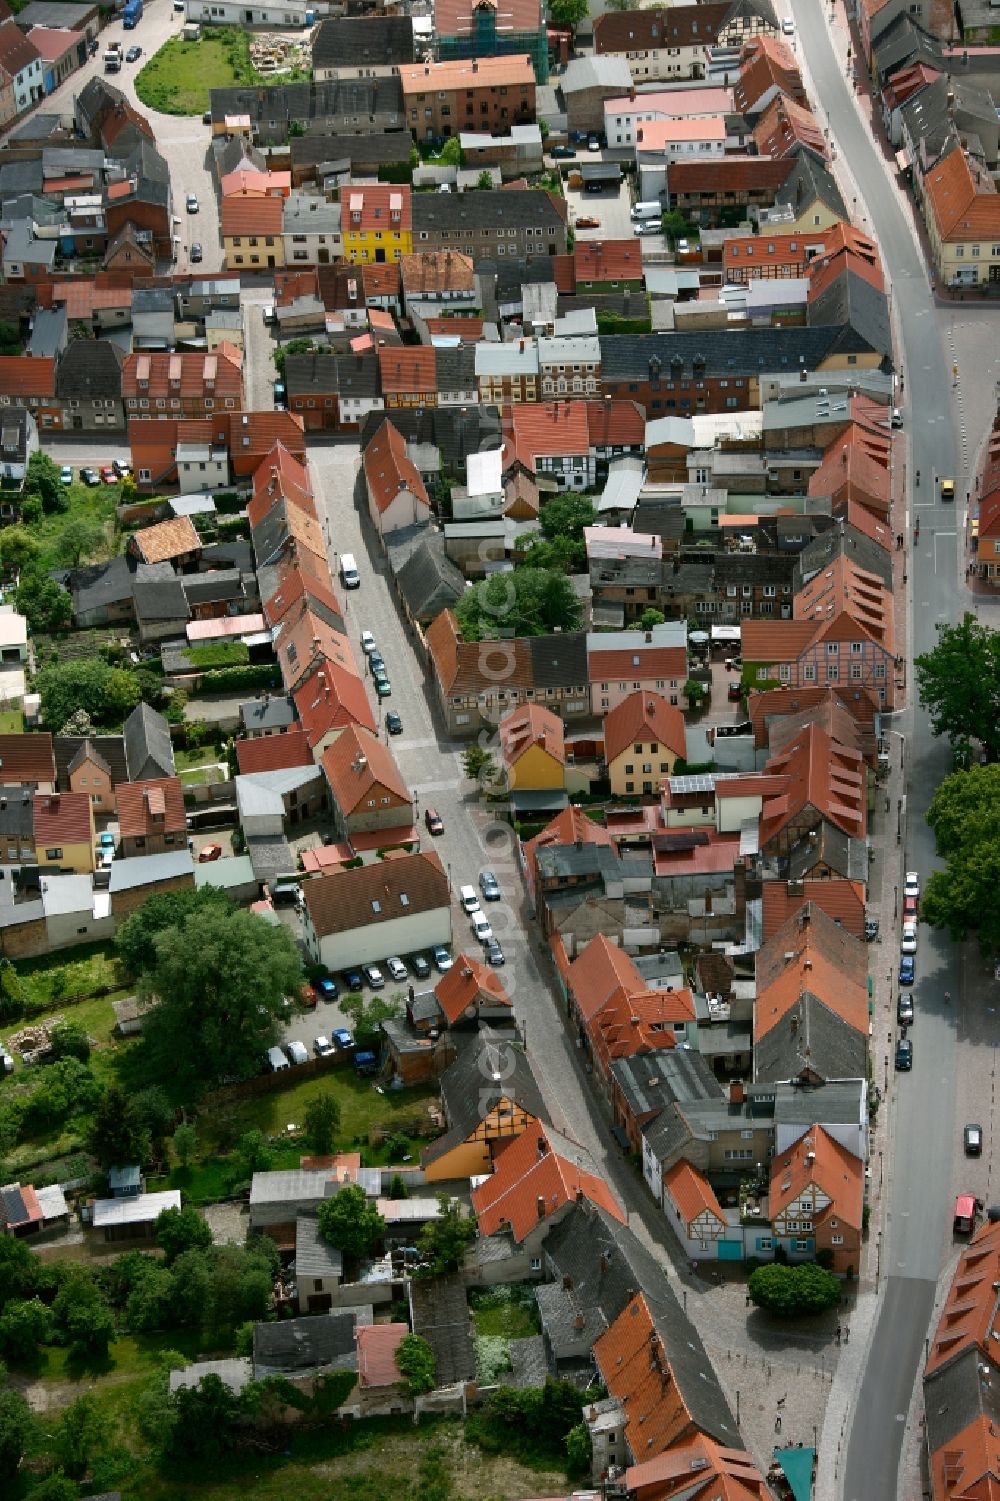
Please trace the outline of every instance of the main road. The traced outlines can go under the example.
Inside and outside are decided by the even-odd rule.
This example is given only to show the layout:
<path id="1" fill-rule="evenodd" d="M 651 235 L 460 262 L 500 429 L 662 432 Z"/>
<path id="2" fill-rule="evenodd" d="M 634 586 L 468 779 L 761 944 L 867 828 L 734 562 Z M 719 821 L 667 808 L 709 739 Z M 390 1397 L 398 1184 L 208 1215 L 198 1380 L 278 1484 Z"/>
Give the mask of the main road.
<path id="1" fill-rule="evenodd" d="M 857 109 L 827 27 L 824 5 L 796 0 L 795 12 L 801 46 L 838 150 L 847 161 L 881 249 L 901 336 L 905 382 L 904 412 L 908 438 L 908 516 L 896 520 L 894 531 L 908 528 L 912 542 L 914 519 L 920 517 L 921 536 L 908 568 L 912 603 L 908 673 L 912 703 L 905 716 L 907 793 L 906 864 L 926 877 L 934 862 L 934 842 L 924 818 L 933 790 L 950 768 L 947 747 L 935 739 L 912 690 L 912 657 L 934 646 L 936 623 L 961 616 L 956 537 L 965 476 L 956 473 L 950 365 L 944 357 L 926 268 L 879 149 Z M 920 1371 L 938 1276 L 950 1243 L 950 1202 L 955 1122 L 956 1018 L 943 993 L 959 994 L 959 968 L 953 948 L 943 935 L 922 927 L 915 992 L 914 1064 L 912 1074 L 898 1076 L 889 1169 L 889 1211 L 881 1251 L 881 1300 L 865 1373 L 852 1415 L 843 1486 L 844 1501 L 892 1501 L 896 1497 L 906 1416 Z M 880 1031 L 873 1040 L 875 1079 L 881 1085 L 891 1047 Z M 956 504 L 942 504 L 935 476 L 956 475 Z M 896 950 L 889 944 L 885 963 L 896 965 Z"/>

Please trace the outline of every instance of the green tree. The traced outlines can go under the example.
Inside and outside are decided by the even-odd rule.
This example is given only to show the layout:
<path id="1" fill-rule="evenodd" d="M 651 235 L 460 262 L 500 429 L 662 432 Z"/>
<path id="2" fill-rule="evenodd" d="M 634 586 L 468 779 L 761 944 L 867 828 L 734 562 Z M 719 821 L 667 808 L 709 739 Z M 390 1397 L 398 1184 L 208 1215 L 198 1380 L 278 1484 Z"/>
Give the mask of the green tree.
<path id="1" fill-rule="evenodd" d="M 665 623 L 666 618 L 663 612 L 655 608 L 651 607 L 645 610 L 640 618 L 639 625 L 643 631 L 651 631 L 654 627 Z"/>
<path id="2" fill-rule="evenodd" d="M 319 1205 L 317 1213 L 318 1227 L 322 1237 L 345 1255 L 357 1259 L 362 1258 L 385 1231 L 385 1221 L 359 1185 L 348 1184 L 340 1188 L 336 1194 L 326 1199 Z"/>
<path id="3" fill-rule="evenodd" d="M 476 742 L 471 742 L 462 753 L 462 761 L 466 776 L 476 781 L 492 781 L 495 774 L 495 765 L 491 753 Z"/>
<path id="4" fill-rule="evenodd" d="M 194 1207 L 188 1206 L 181 1208 L 170 1208 L 163 1210 L 157 1218 L 155 1226 L 155 1242 L 163 1250 L 167 1266 L 171 1265 L 186 1251 L 193 1249 L 205 1250 L 212 1245 L 212 1233 L 210 1227 Z"/>
<path id="5" fill-rule="evenodd" d="M 586 565 L 586 552 L 584 542 L 568 536 L 558 536 L 550 541 L 537 534 L 531 534 L 526 538 L 520 567 L 568 575 L 583 571 Z"/>
<path id="6" fill-rule="evenodd" d="M 49 664 L 38 675 L 37 686 L 42 698 L 42 718 L 47 727 L 58 732 L 77 711 L 84 709 L 98 725 L 117 728 L 140 700 L 143 687 L 138 675 L 122 668 L 113 668 L 96 657 Z"/>
<path id="7" fill-rule="evenodd" d="M 182 1167 L 187 1167 L 191 1161 L 197 1154 L 198 1142 L 197 1132 L 194 1126 L 188 1122 L 183 1122 L 177 1126 L 173 1136 L 173 1147 L 175 1155 Z"/>
<path id="8" fill-rule="evenodd" d="M 180 1253 L 172 1269 L 171 1286 L 171 1314 L 173 1322 L 182 1326 L 199 1328 L 208 1326 L 212 1320 L 214 1309 L 213 1286 L 214 1261 L 201 1249 L 191 1248 Z"/>
<path id="9" fill-rule="evenodd" d="M 149 1133 L 151 1140 L 151 1150 L 157 1155 L 162 1155 L 165 1139 L 170 1132 L 175 1120 L 175 1111 L 165 1090 L 161 1086 L 153 1085 L 140 1091 L 133 1096 L 139 1114 Z"/>
<path id="10" fill-rule="evenodd" d="M 17 1473 L 35 1430 L 35 1421 L 27 1401 L 20 1393 L 6 1387 L 0 1389 L 0 1476 L 12 1480 Z"/>
<path id="11" fill-rule="evenodd" d="M 119 1084 L 112 1082 L 98 1103 L 89 1135 L 88 1146 L 102 1168 L 144 1163 L 148 1158 L 150 1150 L 150 1133 L 136 1103 Z"/>
<path id="12" fill-rule="evenodd" d="M 77 1501 L 80 1495 L 79 1485 L 68 1477 L 60 1470 L 52 1473 L 30 1490 L 31 1501 Z"/>
<path id="13" fill-rule="evenodd" d="M 584 528 L 596 524 L 597 514 L 592 500 L 588 496 L 567 494 L 548 501 L 540 508 L 539 523 L 543 536 L 550 540 L 564 535 L 575 539 L 582 539 Z"/>
<path id="14" fill-rule="evenodd" d="M 0 1019 L 5 1020 L 19 1016 L 23 1008 L 24 998 L 24 989 L 13 963 L 5 956 L 0 959 Z"/>
<path id="15" fill-rule="evenodd" d="M 0 1350 L 6 1359 L 16 1364 L 23 1364 L 36 1356 L 40 1345 L 51 1341 L 53 1333 L 53 1319 L 50 1309 L 37 1298 L 27 1300 L 13 1300 L 6 1304 L 0 1318 Z"/>
<path id="16" fill-rule="evenodd" d="M 285 362 L 288 356 L 314 352 L 321 353 L 333 353 L 328 350 L 317 350 L 313 340 L 307 337 L 300 337 L 289 340 L 285 345 L 277 347 L 274 352 L 272 358 L 280 379 L 284 380 Z"/>
<path id="17" fill-rule="evenodd" d="M 592 1460 L 592 1444 L 589 1431 L 585 1423 L 581 1422 L 574 1425 L 567 1434 L 565 1441 L 567 1469 L 571 1477 L 589 1474 Z"/>
<path id="18" fill-rule="evenodd" d="M 57 633 L 66 629 L 72 621 L 73 609 L 71 596 L 63 587 L 50 578 L 38 564 L 33 562 L 28 564 L 21 574 L 15 594 L 15 602 L 18 610 L 25 616 L 30 630 L 34 633 Z"/>
<path id="19" fill-rule="evenodd" d="M 833 1274 L 814 1264 L 785 1265 L 771 1264 L 755 1268 L 748 1281 L 748 1294 L 754 1304 L 779 1317 L 792 1317 L 820 1313 L 836 1305 L 840 1297 L 840 1283 Z"/>
<path id="20" fill-rule="evenodd" d="M 36 1289 L 39 1265 L 38 1258 L 23 1241 L 7 1236 L 0 1236 L 0 1308 L 13 1299 L 31 1297 Z"/>
<path id="21" fill-rule="evenodd" d="M 445 165 L 461 167 L 462 163 L 462 155 L 459 138 L 454 135 L 445 140 L 439 155 L 438 160 Z"/>
<path id="22" fill-rule="evenodd" d="M 589 12 L 588 0 L 549 0 L 549 16 L 554 27 L 575 32 L 580 23 Z"/>
<path id="23" fill-rule="evenodd" d="M 477 1222 L 474 1215 L 466 1215 L 458 1202 L 444 1193 L 438 1193 L 437 1200 L 439 1212 L 437 1219 L 427 1221 L 416 1240 L 422 1260 L 417 1273 L 422 1276 L 442 1275 L 460 1269 L 466 1250 L 476 1235 Z"/>
<path id="24" fill-rule="evenodd" d="M 695 227 L 680 211 L 675 209 L 663 214 L 661 222 L 662 231 L 670 240 L 672 244 L 676 244 L 677 240 L 693 235 Z"/>
<path id="25" fill-rule="evenodd" d="M 67 510 L 69 506 L 69 498 L 66 487 L 61 484 L 59 466 L 45 453 L 38 451 L 32 454 L 28 462 L 24 487 L 26 493 L 37 495 L 46 514 L 51 514 Z"/>
<path id="26" fill-rule="evenodd" d="M 683 691 L 692 709 L 697 709 L 708 695 L 709 689 L 708 684 L 699 679 L 692 678 L 685 681 Z"/>
<path id="27" fill-rule="evenodd" d="M 530 567 L 518 567 L 507 573 L 495 573 L 468 588 L 456 606 L 456 612 L 465 640 L 474 641 L 496 638 L 501 635 L 522 637 L 549 634 L 557 628 L 566 631 L 578 629 L 581 619 L 581 607 L 566 576 Z"/>
<path id="28" fill-rule="evenodd" d="M 72 1021 L 62 1021 L 52 1027 L 49 1035 L 55 1058 L 74 1057 L 85 1063 L 89 1060 L 91 1051 L 91 1042 L 86 1030 L 80 1023 Z"/>
<path id="29" fill-rule="evenodd" d="M 252 913 L 227 906 L 191 912 L 178 927 L 163 930 L 155 940 L 156 962 L 148 977 L 148 990 L 160 1000 L 147 1019 L 146 1040 L 153 1054 L 182 1078 L 209 1081 L 227 1075 L 246 1077 L 258 1071 L 261 1057 L 278 1041 L 286 997 L 296 995 L 302 981 L 302 962 L 293 934 L 283 926 L 270 926 Z"/>
<path id="30" fill-rule="evenodd" d="M 58 560 L 66 566 L 72 568 L 78 567 L 85 558 L 92 557 L 102 545 L 104 539 L 103 528 L 81 516 L 69 518 L 63 526 L 55 539 L 54 548 Z"/>
<path id="31" fill-rule="evenodd" d="M 1000 633 L 980 624 L 972 614 L 966 613 L 958 625 L 937 624 L 938 644 L 930 651 L 916 658 L 914 663 L 921 701 L 928 712 L 934 733 L 949 739 L 953 745 L 963 745 L 975 739 L 981 742 L 990 762 L 1000 759 Z"/>
<path id="32" fill-rule="evenodd" d="M 93 1358 L 106 1357 L 108 1348 L 115 1332 L 114 1320 L 90 1271 L 84 1267 L 74 1265 L 62 1284 L 53 1304 L 53 1309 L 58 1329 L 70 1347 L 72 1353 Z"/>
<path id="33" fill-rule="evenodd" d="M 117 931 L 116 944 L 120 957 L 131 975 L 136 978 L 152 968 L 156 960 L 155 942 L 158 935 L 166 930 L 179 927 L 191 913 L 209 910 L 232 910 L 232 904 L 226 895 L 215 888 L 205 888 L 161 893 L 152 896 L 129 916 Z"/>
<path id="34" fill-rule="evenodd" d="M 359 994 L 350 994 L 342 997 L 339 1003 L 342 1010 L 352 1021 L 355 1040 L 359 1045 L 377 1042 L 381 1034 L 381 1022 L 400 1016 L 402 1008 L 400 1000 L 393 996 L 384 998 L 375 994 L 367 998 Z"/>
<path id="35" fill-rule="evenodd" d="M 39 555 L 40 545 L 29 529 L 20 523 L 0 530 L 0 559 L 4 572 L 9 574 L 19 572 L 31 563 Z"/>
<path id="36" fill-rule="evenodd" d="M 82 1479 L 90 1469 L 95 1459 L 107 1446 L 110 1435 L 110 1427 L 107 1416 L 92 1393 L 84 1393 L 65 1410 L 54 1434 L 53 1449 L 57 1462 L 68 1475 L 76 1479 Z"/>
<path id="37" fill-rule="evenodd" d="M 928 809 L 927 821 L 935 833 L 939 854 L 945 858 L 945 868 L 933 871 L 924 891 L 921 904 L 921 917 L 931 925 L 947 929 L 956 942 L 975 932 L 984 956 L 1000 954 L 1000 909 L 995 898 L 1000 880 L 1000 765 L 992 764 L 949 775 L 939 786 Z"/>
<path id="38" fill-rule="evenodd" d="M 403 1376 L 405 1391 L 412 1397 L 431 1391 L 436 1385 L 436 1360 L 431 1344 L 423 1337 L 412 1333 L 403 1337 L 397 1349 L 395 1357 L 397 1367 Z"/>
<path id="39" fill-rule="evenodd" d="M 240 1136 L 234 1149 L 234 1156 L 237 1174 L 240 1181 L 249 1180 L 255 1172 L 266 1171 L 271 1167 L 273 1160 L 273 1152 L 266 1134 L 258 1128 L 252 1128 Z"/>
<path id="40" fill-rule="evenodd" d="M 216 1374 L 205 1375 L 196 1387 L 181 1387 L 171 1398 L 175 1421 L 172 1430 L 171 1450 L 189 1461 L 213 1461 L 236 1447 L 239 1440 L 238 1427 L 246 1418 L 246 1404 L 224 1384 Z"/>
<path id="41" fill-rule="evenodd" d="M 328 1091 L 314 1096 L 309 1100 L 306 1106 L 304 1119 L 306 1138 L 315 1153 L 319 1155 L 325 1155 L 331 1152 L 340 1127 L 341 1117 L 340 1107 L 334 1095 Z"/>
<path id="42" fill-rule="evenodd" d="M 478 174 L 476 186 L 477 190 L 491 190 L 493 185 L 493 180 L 491 172 L 487 169 L 484 169 Z"/>

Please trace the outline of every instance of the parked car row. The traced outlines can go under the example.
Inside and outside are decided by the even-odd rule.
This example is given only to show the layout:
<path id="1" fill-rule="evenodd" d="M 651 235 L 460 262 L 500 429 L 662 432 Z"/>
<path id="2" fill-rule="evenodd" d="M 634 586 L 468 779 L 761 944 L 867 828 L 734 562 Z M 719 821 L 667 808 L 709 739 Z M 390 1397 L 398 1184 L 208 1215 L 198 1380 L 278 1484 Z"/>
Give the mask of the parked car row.
<path id="1" fill-rule="evenodd" d="M 462 885 L 459 889 L 459 902 L 469 919 L 473 935 L 482 945 L 487 962 L 494 967 L 501 967 L 505 962 L 505 956 L 501 945 L 493 932 L 492 926 L 483 913 L 475 888 L 471 885 Z M 491 870 L 483 870 L 479 877 L 479 887 L 485 901 L 498 901 L 501 897 L 500 886 Z"/>
<path id="2" fill-rule="evenodd" d="M 432 973 L 432 964 L 442 973 L 451 966 L 451 959 L 444 945 L 433 948 L 431 957 L 419 952 L 406 956 L 406 960 L 398 956 L 391 956 L 379 963 L 368 963 L 345 969 L 338 979 L 327 975 L 314 978 L 310 983 L 311 990 L 317 1001 L 335 1002 L 342 991 L 357 993 L 367 984 L 370 989 L 381 990 L 386 986 L 386 972 L 393 983 L 406 984 L 411 974 L 418 979 L 427 979 Z"/>
<path id="3" fill-rule="evenodd" d="M 95 487 L 101 484 L 115 484 L 132 473 L 131 464 L 115 458 L 110 465 L 101 466 L 99 470 L 90 466 L 82 467 L 79 472 L 80 482 L 89 487 Z M 60 482 L 67 485 L 73 482 L 73 466 L 65 465 L 60 468 Z"/>

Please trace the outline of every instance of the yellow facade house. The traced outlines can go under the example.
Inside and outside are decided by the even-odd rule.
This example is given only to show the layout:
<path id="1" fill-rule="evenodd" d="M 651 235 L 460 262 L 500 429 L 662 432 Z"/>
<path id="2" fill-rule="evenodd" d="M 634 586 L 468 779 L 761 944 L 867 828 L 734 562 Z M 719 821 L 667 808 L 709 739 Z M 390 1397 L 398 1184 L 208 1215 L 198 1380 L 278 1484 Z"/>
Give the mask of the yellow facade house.
<path id="1" fill-rule="evenodd" d="M 686 736 L 683 715 L 660 694 L 648 690 L 631 693 L 604 717 L 605 758 L 613 797 L 658 795 L 663 780 L 673 774 L 675 763 L 686 755 Z"/>

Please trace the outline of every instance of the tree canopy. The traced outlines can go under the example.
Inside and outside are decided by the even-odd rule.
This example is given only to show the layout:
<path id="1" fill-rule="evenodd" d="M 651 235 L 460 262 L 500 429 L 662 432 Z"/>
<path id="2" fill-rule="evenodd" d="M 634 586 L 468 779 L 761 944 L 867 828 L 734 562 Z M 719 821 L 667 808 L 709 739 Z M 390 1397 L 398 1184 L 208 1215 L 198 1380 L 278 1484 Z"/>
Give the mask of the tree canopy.
<path id="1" fill-rule="evenodd" d="M 163 1066 L 188 1079 L 209 1082 L 227 1075 L 246 1078 L 256 1072 L 266 1051 L 278 1042 L 285 998 L 296 995 L 302 980 L 302 962 L 292 932 L 283 926 L 270 926 L 251 913 L 228 906 L 210 906 L 189 913 L 179 925 L 162 930 L 155 939 L 156 961 L 145 977 L 145 989 L 159 1000 L 146 1021 L 146 1041 Z"/>
<path id="2" fill-rule="evenodd" d="M 933 872 L 923 892 L 920 915 L 931 925 L 947 929 L 956 942 L 976 933 L 984 956 L 1000 954 L 1000 908 L 995 897 L 1000 885 L 1000 765 L 994 764 L 948 775 L 938 788 L 927 812 L 927 821 L 935 834 L 939 853 L 946 861 L 944 868 Z"/>
<path id="3" fill-rule="evenodd" d="M 21 574 L 15 594 L 16 607 L 25 617 L 32 633 L 55 633 L 67 629 L 73 617 L 72 599 L 67 590 L 50 578 L 36 562 L 32 561 L 27 564 Z"/>
<path id="4" fill-rule="evenodd" d="M 167 1265 L 172 1265 L 184 1252 L 193 1248 L 204 1250 L 212 1246 L 212 1233 L 208 1224 L 192 1205 L 179 1208 L 169 1208 L 162 1211 L 156 1220 L 155 1229 L 156 1244 L 163 1250 Z"/>
<path id="5" fill-rule="evenodd" d="M 477 1223 L 475 1215 L 466 1215 L 458 1202 L 441 1192 L 438 1196 L 439 1215 L 437 1219 L 427 1221 L 420 1233 L 416 1243 L 423 1262 L 415 1274 L 423 1276 L 442 1275 L 460 1268 L 467 1247 L 475 1239 Z"/>
<path id="6" fill-rule="evenodd" d="M 37 683 L 42 702 L 42 716 L 45 726 L 58 733 L 77 710 L 85 709 L 97 725 L 118 728 L 143 696 L 144 679 L 126 668 L 110 666 L 96 657 L 83 659 L 53 663 L 40 670 Z M 158 702 L 163 691 L 157 686 L 150 702 Z"/>
<path id="7" fill-rule="evenodd" d="M 972 740 L 980 740 L 990 761 L 1000 760 L 1000 633 L 979 624 L 973 615 L 967 613 L 957 625 L 938 624 L 938 644 L 930 651 L 916 658 L 914 663 L 921 700 L 929 715 L 934 733 L 947 738 L 955 748 L 967 747 Z"/>
<path id="8" fill-rule="evenodd" d="M 316 1155 L 326 1155 L 332 1151 L 340 1127 L 341 1113 L 339 1103 L 334 1095 L 328 1091 L 314 1096 L 307 1103 L 304 1114 L 304 1121 L 306 1138 Z"/>
<path id="9" fill-rule="evenodd" d="M 152 968 L 156 960 L 155 938 L 162 932 L 178 927 L 193 913 L 221 909 L 230 909 L 232 905 L 225 893 L 211 887 L 154 894 L 130 915 L 120 927 L 116 936 L 116 945 L 123 961 L 131 974 L 137 977 Z"/>
<path id="10" fill-rule="evenodd" d="M 385 1221 L 359 1185 L 344 1185 L 335 1195 L 324 1200 L 317 1209 L 318 1228 L 322 1237 L 345 1255 L 357 1259 L 365 1256 L 385 1231 Z"/>
<path id="11" fill-rule="evenodd" d="M 543 568 L 521 566 L 508 573 L 495 573 L 468 588 L 455 607 L 464 638 L 469 642 L 505 636 L 523 637 L 548 634 L 556 629 L 575 630 L 581 623 L 581 607 L 566 576 Z"/>
<path id="12" fill-rule="evenodd" d="M 414 1396 L 431 1391 L 436 1383 L 436 1361 L 432 1347 L 424 1337 L 410 1333 L 402 1339 L 396 1352 L 396 1364 L 404 1378 L 408 1393 Z"/>
<path id="13" fill-rule="evenodd" d="M 134 1099 L 117 1083 L 111 1083 L 97 1105 L 89 1135 L 88 1146 L 102 1168 L 108 1169 L 112 1167 L 143 1163 L 148 1159 L 151 1143 L 150 1133 L 142 1112 Z"/>
<path id="14" fill-rule="evenodd" d="M 781 1317 L 794 1317 L 822 1312 L 836 1304 L 840 1296 L 840 1282 L 832 1273 L 815 1264 L 785 1265 L 776 1263 L 755 1268 L 748 1281 L 748 1293 L 755 1305 Z"/>
<path id="15" fill-rule="evenodd" d="M 575 31 L 588 12 L 589 8 L 588 0 L 549 0 L 549 17 L 554 27 L 561 29 Z"/>

